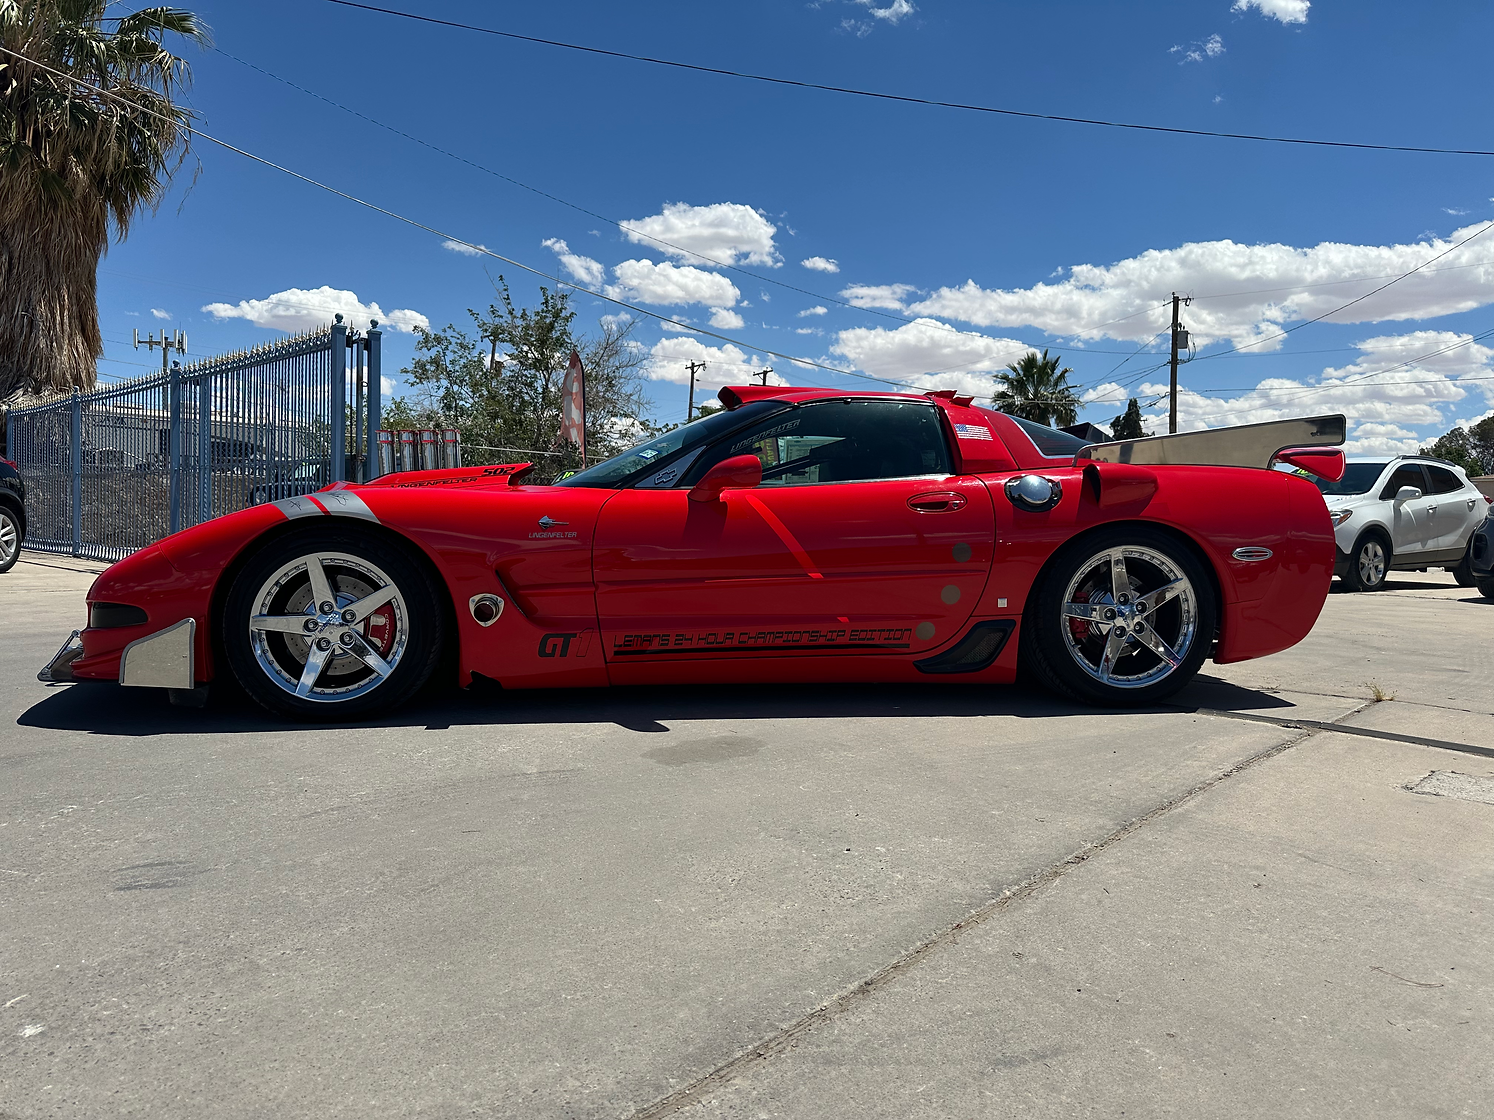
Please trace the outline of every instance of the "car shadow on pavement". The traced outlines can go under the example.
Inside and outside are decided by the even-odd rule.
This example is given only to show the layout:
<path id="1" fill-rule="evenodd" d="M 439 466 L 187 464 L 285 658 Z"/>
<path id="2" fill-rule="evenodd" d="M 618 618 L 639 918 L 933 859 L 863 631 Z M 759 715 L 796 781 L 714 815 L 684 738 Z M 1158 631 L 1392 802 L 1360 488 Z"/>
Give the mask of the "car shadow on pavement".
<path id="1" fill-rule="evenodd" d="M 663 720 L 812 719 L 982 715 L 1039 718 L 1105 714 L 1176 713 L 1180 710 L 1265 711 L 1293 706 L 1282 697 L 1201 675 L 1166 704 L 1144 708 L 1104 709 L 1071 703 L 1031 686 L 921 684 L 638 687 L 603 689 L 461 691 L 453 688 L 432 693 L 379 720 L 336 725 L 287 722 L 268 714 L 237 690 L 219 692 L 202 709 L 171 706 L 163 690 L 121 688 L 111 684 L 61 686 L 19 716 L 17 726 L 118 736 L 177 734 L 244 734 L 341 726 L 443 729 L 447 727 L 606 723 L 645 733 L 669 731 Z"/>

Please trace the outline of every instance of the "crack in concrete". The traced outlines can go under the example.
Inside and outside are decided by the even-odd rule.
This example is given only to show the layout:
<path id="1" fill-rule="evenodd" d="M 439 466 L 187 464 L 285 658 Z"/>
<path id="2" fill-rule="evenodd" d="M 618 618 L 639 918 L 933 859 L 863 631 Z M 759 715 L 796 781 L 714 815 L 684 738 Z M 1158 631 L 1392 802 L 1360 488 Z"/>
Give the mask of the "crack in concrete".
<path id="1" fill-rule="evenodd" d="M 1198 714 L 1273 725 L 1285 728 L 1299 728 L 1332 732 L 1452 751 L 1494 759 L 1494 748 L 1372 729 L 1342 724 L 1342 720 L 1347 719 L 1369 707 L 1367 703 L 1337 720 L 1328 722 L 1199 708 L 1191 710 Z"/>
<path id="2" fill-rule="evenodd" d="M 939 949 L 956 942 L 959 936 L 1062 878 L 1065 874 L 1156 820 L 1220 784 L 1280 754 L 1324 730 L 1339 730 L 1330 724 L 1260 718 L 1262 722 L 1304 732 L 1254 754 L 1124 824 L 1099 841 L 1085 844 L 1066 858 L 1038 872 L 909 949 L 819 1007 L 756 1042 L 702 1076 L 628 1115 L 627 1120 L 660 1120 L 702 1100 L 756 1064 L 789 1050 L 801 1036 L 852 1008 Z M 1338 719 L 1348 719 L 1367 709 L 1373 701 L 1366 701 Z M 1231 717 L 1234 713 L 1197 709 L 1197 714 Z"/>

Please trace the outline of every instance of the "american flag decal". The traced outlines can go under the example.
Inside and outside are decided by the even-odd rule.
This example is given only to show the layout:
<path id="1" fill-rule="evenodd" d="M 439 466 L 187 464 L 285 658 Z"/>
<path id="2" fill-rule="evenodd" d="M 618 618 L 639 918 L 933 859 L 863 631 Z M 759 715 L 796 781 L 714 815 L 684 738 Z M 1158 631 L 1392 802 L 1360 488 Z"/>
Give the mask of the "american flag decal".
<path id="1" fill-rule="evenodd" d="M 955 429 L 958 437 L 963 439 L 992 440 L 992 434 L 985 426 L 965 424 L 955 424 Z"/>

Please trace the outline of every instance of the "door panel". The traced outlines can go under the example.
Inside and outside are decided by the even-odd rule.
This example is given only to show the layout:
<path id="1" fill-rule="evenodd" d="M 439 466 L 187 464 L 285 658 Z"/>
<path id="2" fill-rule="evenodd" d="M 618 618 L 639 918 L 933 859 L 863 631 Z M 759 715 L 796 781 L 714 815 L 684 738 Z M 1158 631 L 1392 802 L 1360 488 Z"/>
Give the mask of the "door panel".
<path id="1" fill-rule="evenodd" d="M 920 478 L 726 491 L 719 502 L 691 502 L 686 490 L 624 490 L 604 507 L 597 529 L 595 560 L 598 612 L 608 660 L 658 660 L 718 656 L 777 656 L 799 652 L 840 653 L 914 652 L 936 648 L 957 634 L 981 596 L 994 552 L 993 502 L 983 483 L 971 478 Z"/>
<path id="2" fill-rule="evenodd" d="M 1437 503 L 1435 498 L 1428 496 L 1429 483 L 1420 465 L 1415 463 L 1402 463 L 1393 473 L 1380 492 L 1381 499 L 1392 503 L 1388 513 L 1392 535 L 1394 560 L 1408 559 L 1432 547 L 1434 529 L 1432 509 Z M 1405 486 L 1413 486 L 1424 492 L 1422 497 L 1402 502 L 1394 501 L 1396 491 Z"/>

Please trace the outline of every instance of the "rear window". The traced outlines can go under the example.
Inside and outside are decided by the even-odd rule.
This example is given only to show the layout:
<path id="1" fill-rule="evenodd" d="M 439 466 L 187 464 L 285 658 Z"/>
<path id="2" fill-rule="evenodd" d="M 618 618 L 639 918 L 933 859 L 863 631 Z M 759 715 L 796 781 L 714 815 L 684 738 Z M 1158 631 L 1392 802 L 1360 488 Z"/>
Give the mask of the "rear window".
<path id="1" fill-rule="evenodd" d="M 1022 429 L 1043 456 L 1051 458 L 1072 458 L 1082 448 L 1089 445 L 1089 441 L 1059 430 L 1008 414 L 1003 414 Z"/>
<path id="2" fill-rule="evenodd" d="M 1424 464 L 1431 481 L 1433 494 L 1451 493 L 1463 489 L 1463 484 L 1453 472 L 1445 468 L 1428 464 Z"/>

